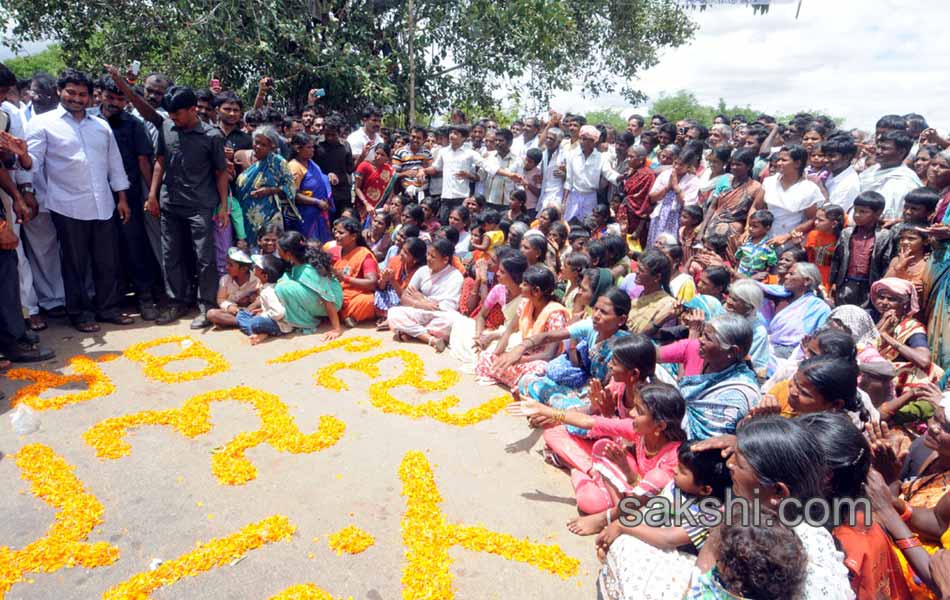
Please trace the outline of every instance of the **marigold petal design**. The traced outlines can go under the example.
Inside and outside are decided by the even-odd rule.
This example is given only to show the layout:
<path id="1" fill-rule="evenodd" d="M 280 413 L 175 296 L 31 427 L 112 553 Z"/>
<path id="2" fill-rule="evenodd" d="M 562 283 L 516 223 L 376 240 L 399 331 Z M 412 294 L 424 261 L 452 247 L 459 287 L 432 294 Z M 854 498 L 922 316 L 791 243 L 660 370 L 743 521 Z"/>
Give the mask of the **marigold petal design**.
<path id="1" fill-rule="evenodd" d="M 564 579 L 576 576 L 579 569 L 579 561 L 567 555 L 556 545 L 543 544 L 492 531 L 484 527 L 455 524 L 448 524 L 439 506 L 442 500 L 430 464 L 422 452 L 410 451 L 404 457 L 399 470 L 399 476 L 403 483 L 402 495 L 406 497 L 406 511 L 400 524 L 407 562 L 402 575 L 403 599 L 408 600 L 437 599 L 442 600 L 454 598 L 450 568 L 452 561 L 448 551 L 453 546 L 460 546 L 470 550 L 495 554 L 507 559 L 529 564 L 557 575 Z"/>
<path id="2" fill-rule="evenodd" d="M 147 600 L 154 591 L 174 583 L 185 577 L 193 577 L 201 573 L 220 567 L 252 550 L 259 548 L 267 544 L 287 539 L 294 534 L 295 528 L 286 516 L 274 515 L 261 521 L 246 526 L 239 531 L 226 537 L 213 539 L 207 543 L 198 545 L 194 550 L 175 559 L 161 564 L 154 570 L 137 574 L 126 581 L 108 590 L 103 596 L 103 600 Z"/>
<path id="3" fill-rule="evenodd" d="M 50 573 L 66 567 L 82 566 L 88 568 L 110 565 L 119 558 L 119 549 L 105 542 L 89 543 L 84 542 L 93 529 L 102 523 L 103 506 L 96 497 L 86 491 L 73 472 L 74 468 L 47 446 L 40 444 L 31 444 L 22 448 L 15 457 L 23 479 L 30 482 L 32 493 L 54 508 L 59 509 L 54 522 L 47 531 L 46 536 L 31 543 L 19 551 L 0 546 L 0 597 L 28 573 Z"/>
<path id="4" fill-rule="evenodd" d="M 332 595 L 313 584 L 301 584 L 290 587 L 269 599 L 271 600 L 335 600 Z M 353 600 L 351 596 L 349 600 Z"/>
<path id="5" fill-rule="evenodd" d="M 147 378 L 167 383 L 177 383 L 194 380 L 220 373 L 228 370 L 231 366 L 222 355 L 212 350 L 202 343 L 187 336 L 169 336 L 133 345 L 124 352 L 125 357 L 131 360 L 143 363 L 144 367 L 143 372 Z M 199 370 L 176 372 L 167 371 L 165 367 L 170 363 L 189 359 L 198 359 L 204 361 L 207 366 Z M 165 355 L 157 356 L 147 351 L 153 348 L 171 343 L 177 343 L 183 348 L 179 352 Z"/>
<path id="6" fill-rule="evenodd" d="M 380 339 L 374 338 L 367 336 L 353 336 L 355 337 L 341 338 L 315 347 L 289 352 L 267 361 L 268 364 L 290 363 L 311 355 L 326 352 L 337 349 L 342 349 L 348 352 L 363 352 L 368 351 L 380 346 L 382 342 Z"/>
<path id="7" fill-rule="evenodd" d="M 23 403 L 36 410 L 58 410 L 70 404 L 85 402 L 92 399 L 110 395 L 116 390 L 112 381 L 101 369 L 95 360 L 83 355 L 78 355 L 67 359 L 67 366 L 72 369 L 73 374 L 61 374 L 49 371 L 24 368 L 12 369 L 6 373 L 8 379 L 15 380 L 32 381 L 32 383 L 19 389 L 11 400 L 11 407 Z M 87 385 L 87 390 L 69 392 L 48 398 L 42 398 L 41 395 L 48 390 L 62 387 L 73 383 L 83 383 Z M 105 362 L 113 359 L 115 355 L 106 355 L 99 358 L 98 362 Z"/>
<path id="8" fill-rule="evenodd" d="M 342 437 L 346 428 L 345 423 L 332 416 L 322 415 L 316 432 L 304 435 L 298 428 L 286 405 L 276 395 L 243 386 L 239 386 L 198 395 L 188 399 L 181 408 L 158 411 L 151 410 L 107 419 L 93 426 L 83 436 L 86 442 L 95 449 L 97 456 L 104 459 L 116 459 L 131 453 L 131 447 L 124 437 L 128 429 L 144 425 L 170 426 L 191 439 L 212 429 L 210 410 L 210 403 L 232 400 L 252 405 L 260 415 L 262 428 L 253 432 L 242 432 L 212 455 L 212 471 L 221 484 L 240 485 L 256 478 L 257 470 L 245 454 L 247 450 L 265 443 L 279 451 L 296 454 L 317 452 L 335 445 Z"/>
<path id="9" fill-rule="evenodd" d="M 432 400 L 416 404 L 410 404 L 397 399 L 389 392 L 393 387 L 410 386 L 419 391 L 444 391 L 458 383 L 461 375 L 447 368 L 436 372 L 437 378 L 433 380 L 426 380 L 423 360 L 417 355 L 407 350 L 395 350 L 370 356 L 351 363 L 341 362 L 333 363 L 320 368 L 315 375 L 316 385 L 338 391 L 348 390 L 347 386 L 336 374 L 343 370 L 355 370 L 372 379 L 381 376 L 379 363 L 390 358 L 399 358 L 404 363 L 404 370 L 400 375 L 386 380 L 372 383 L 368 391 L 372 405 L 384 412 L 403 415 L 415 419 L 428 417 L 447 424 L 458 426 L 467 426 L 489 419 L 502 410 L 512 400 L 509 394 L 500 395 L 462 413 L 450 413 L 450 409 L 458 405 L 460 401 L 456 395 L 450 395 L 440 400 Z"/>
<path id="10" fill-rule="evenodd" d="M 348 554 L 359 554 L 375 544 L 375 540 L 372 535 L 353 525 L 351 525 L 335 533 L 328 536 L 328 543 L 331 549 L 335 551 L 338 555 L 342 555 L 344 552 Z"/>

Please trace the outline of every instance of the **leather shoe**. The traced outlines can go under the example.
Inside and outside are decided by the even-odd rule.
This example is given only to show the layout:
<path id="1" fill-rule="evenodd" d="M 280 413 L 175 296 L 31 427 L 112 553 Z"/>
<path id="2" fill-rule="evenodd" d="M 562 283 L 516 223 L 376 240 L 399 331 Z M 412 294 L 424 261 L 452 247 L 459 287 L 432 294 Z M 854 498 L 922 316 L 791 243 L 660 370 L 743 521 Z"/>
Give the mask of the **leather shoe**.
<path id="1" fill-rule="evenodd" d="M 140 315 L 143 320 L 148 321 L 153 321 L 157 320 L 159 316 L 159 312 L 156 305 L 153 303 L 142 303 L 140 306 Z"/>
<path id="2" fill-rule="evenodd" d="M 170 305 L 159 315 L 155 322 L 159 325 L 165 325 L 177 321 L 182 316 L 184 312 L 182 308 L 176 305 Z"/>

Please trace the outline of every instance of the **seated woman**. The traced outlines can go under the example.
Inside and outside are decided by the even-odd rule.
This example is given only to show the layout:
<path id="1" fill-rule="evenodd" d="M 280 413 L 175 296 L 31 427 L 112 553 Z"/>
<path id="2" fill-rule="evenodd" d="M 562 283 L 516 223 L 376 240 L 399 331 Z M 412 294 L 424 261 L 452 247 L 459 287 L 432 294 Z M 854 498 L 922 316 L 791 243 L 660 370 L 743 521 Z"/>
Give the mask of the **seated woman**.
<path id="1" fill-rule="evenodd" d="M 450 264 L 454 253 L 454 246 L 446 239 L 436 239 L 428 249 L 427 254 L 426 265 L 416 271 L 402 296 L 400 305 L 390 309 L 388 313 L 388 321 L 397 341 L 407 341 L 411 338 L 416 338 L 432 346 L 439 352 L 444 351 L 451 327 L 456 314 L 462 282 L 462 274 Z"/>
<path id="2" fill-rule="evenodd" d="M 556 358 L 547 365 L 546 373 L 542 375 L 527 375 L 521 378 L 518 385 L 520 396 L 546 404 L 553 404 L 552 398 L 563 403 L 562 409 L 585 405 L 590 380 L 596 379 L 606 386 L 609 370 L 609 363 L 613 355 L 613 341 L 631 334 L 622 328 L 630 310 L 630 299 L 626 293 L 616 288 L 610 288 L 597 299 L 591 318 L 575 323 L 564 329 L 531 335 L 507 354 L 506 362 L 514 364 L 526 351 L 555 342 L 570 341 L 577 346 Z"/>
<path id="3" fill-rule="evenodd" d="M 392 218 L 389 213 L 383 212 L 377 212 L 372 219 L 371 226 L 363 230 L 363 235 L 370 249 L 381 265 L 386 261 L 388 252 L 394 241 L 392 222 Z"/>
<path id="4" fill-rule="evenodd" d="M 388 326 L 385 319 L 389 309 L 400 304 L 400 298 L 405 291 L 412 277 L 418 269 L 425 265 L 427 248 L 425 243 L 418 238 L 413 237 L 406 240 L 402 243 L 398 254 L 390 260 L 388 265 L 382 272 L 378 281 L 375 302 L 377 313 L 381 320 L 377 325 L 377 330 L 385 330 Z"/>
<path id="5" fill-rule="evenodd" d="M 821 275 L 816 266 L 810 263 L 798 262 L 790 269 L 784 280 L 784 289 L 790 296 L 790 302 L 774 316 L 768 326 L 773 355 L 778 358 L 788 358 L 799 344 L 804 336 L 812 333 L 823 325 L 831 309 L 820 296 Z"/>
<path id="6" fill-rule="evenodd" d="M 452 356 L 462 363 L 462 370 L 472 372 L 479 353 L 487 349 L 503 335 L 505 326 L 517 320 L 521 297 L 521 285 L 524 274 L 528 267 L 527 261 L 523 255 L 513 249 L 507 249 L 498 253 L 501 257 L 495 277 L 496 284 L 488 291 L 485 297 L 473 312 L 475 318 L 461 314 L 455 319 L 450 336 L 449 345 Z M 509 337 L 509 344 L 513 343 Z M 515 343 L 520 342 L 520 337 Z"/>
<path id="7" fill-rule="evenodd" d="M 470 245 L 471 237 L 469 230 L 471 215 L 468 210 L 462 205 L 451 210 L 448 220 L 448 226 L 456 230 L 458 233 L 459 238 L 455 248 L 455 255 L 462 260 L 466 260 L 470 257 L 471 251 Z"/>
<path id="8" fill-rule="evenodd" d="M 726 311 L 748 319 L 753 329 L 753 341 L 749 353 L 753 369 L 760 380 L 764 380 L 767 375 L 768 367 L 772 359 L 771 348 L 769 341 L 767 328 L 764 320 L 759 312 L 764 300 L 764 296 L 761 287 L 754 281 L 750 279 L 739 279 L 728 287 L 729 292 L 725 307 Z"/>
<path id="9" fill-rule="evenodd" d="M 533 266 L 537 264 L 547 268 L 545 261 L 545 254 L 548 248 L 548 244 L 545 238 L 535 232 L 530 231 L 522 238 L 521 245 L 521 251 L 528 261 L 529 266 Z"/>
<path id="10" fill-rule="evenodd" d="M 782 415 L 793 416 L 823 412 L 846 412 L 856 426 L 863 427 L 864 423 L 871 421 L 871 416 L 867 408 L 860 399 L 857 385 L 858 369 L 854 362 L 839 357 L 827 355 L 817 355 L 802 361 L 790 383 L 786 404 L 780 404 Z"/>
<path id="11" fill-rule="evenodd" d="M 655 321 L 656 317 L 668 314 L 669 310 L 676 305 L 676 299 L 669 293 L 669 285 L 672 268 L 672 264 L 668 256 L 656 248 L 649 248 L 641 254 L 637 263 L 636 280 L 637 285 L 642 287 L 642 291 L 632 305 L 627 324 L 628 329 L 633 333 L 642 333 L 651 337 L 656 335 L 665 323 Z"/>
<path id="12" fill-rule="evenodd" d="M 362 229 L 355 219 L 343 218 L 336 221 L 334 228 L 334 236 L 337 246 L 333 249 L 334 255 L 333 272 L 342 284 L 344 301 L 341 316 L 348 327 L 353 327 L 358 322 L 372 320 L 375 316 L 375 292 L 379 275 L 378 264 L 362 235 Z"/>
<path id="13" fill-rule="evenodd" d="M 300 233 L 295 231 L 289 231 L 282 234 L 278 242 L 278 251 L 281 257 L 290 267 L 278 281 L 275 287 L 276 294 L 285 311 L 284 321 L 304 333 L 313 333 L 323 317 L 329 318 L 331 330 L 323 336 L 323 341 L 328 341 L 338 338 L 342 333 L 339 312 L 343 304 L 343 288 L 333 274 L 330 256 L 325 252 L 309 245 Z"/>
<path id="14" fill-rule="evenodd" d="M 679 379 L 679 388 L 686 401 L 687 431 L 690 440 L 702 439 L 735 431 L 737 424 L 759 403 L 760 397 L 758 382 L 754 373 L 745 360 L 752 342 L 752 328 L 747 319 L 727 313 L 706 322 L 700 340 L 700 355 L 704 362 L 703 373 Z"/>
<path id="15" fill-rule="evenodd" d="M 875 309 L 882 315 L 876 326 L 880 334 L 879 349 L 883 357 L 893 363 L 897 371 L 896 386 L 896 393 L 899 397 L 908 386 L 914 386 L 929 382 L 937 383 L 943 375 L 943 370 L 931 361 L 930 350 L 925 327 L 915 318 L 919 311 L 916 288 L 913 283 L 906 280 L 891 277 L 880 279 L 872 284 L 870 296 Z"/>
<path id="16" fill-rule="evenodd" d="M 814 433 L 798 419 L 786 419 L 775 415 L 752 418 L 740 427 L 734 436 L 722 436 L 694 446 L 697 451 L 723 447 L 728 456 L 735 496 L 750 500 L 756 498 L 762 507 L 774 514 L 781 506 L 784 518 L 795 518 L 799 524 L 792 528 L 804 546 L 806 556 L 805 581 L 795 600 L 849 600 L 854 598 L 843 553 L 837 549 L 834 539 L 825 527 L 814 525 L 812 520 L 800 518 L 805 507 L 817 506 L 811 499 L 832 500 L 826 496 L 826 485 L 830 478 L 823 448 Z M 695 566 L 700 573 L 707 573 L 715 563 L 714 548 L 707 543 L 700 552 Z M 795 498 L 799 502 L 782 504 L 786 498 Z M 624 554 L 628 559 L 636 554 Z M 609 554 L 607 568 L 611 566 Z"/>
<path id="17" fill-rule="evenodd" d="M 540 374 L 545 372 L 548 362 L 558 354 L 560 344 L 554 342 L 532 348 L 530 352 L 507 355 L 506 351 L 512 334 L 517 333 L 521 340 L 548 332 L 563 330 L 569 322 L 570 315 L 566 308 L 554 299 L 556 283 L 553 273 L 542 265 L 536 264 L 525 271 L 520 288 L 521 299 L 518 310 L 518 317 L 509 321 L 495 348 L 481 352 L 478 357 L 475 370 L 478 380 L 483 383 L 499 383 L 514 390 L 521 377 L 527 374 Z"/>
<path id="18" fill-rule="evenodd" d="M 227 273 L 220 278 L 217 296 L 218 308 L 208 310 L 206 316 L 215 326 L 221 328 L 237 326 L 236 316 L 242 307 L 250 305 L 257 297 L 260 282 L 252 273 L 252 260 L 245 252 L 235 247 L 228 249 L 227 257 Z"/>

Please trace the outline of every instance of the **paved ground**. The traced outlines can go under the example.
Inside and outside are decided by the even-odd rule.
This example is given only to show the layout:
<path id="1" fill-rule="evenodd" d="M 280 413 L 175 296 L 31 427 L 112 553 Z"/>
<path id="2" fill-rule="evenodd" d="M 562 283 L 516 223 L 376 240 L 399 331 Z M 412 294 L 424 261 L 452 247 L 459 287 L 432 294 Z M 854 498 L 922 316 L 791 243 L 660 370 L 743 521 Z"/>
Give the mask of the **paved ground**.
<path id="1" fill-rule="evenodd" d="M 49 574 L 30 573 L 6 593 L 7 599 L 99 599 L 106 590 L 146 570 L 154 558 L 169 561 L 193 549 L 197 542 L 225 536 L 274 514 L 286 515 L 298 530 L 292 538 L 250 551 L 245 559 L 155 591 L 152 598 L 266 599 L 295 584 L 314 583 L 336 597 L 375 600 L 400 598 L 406 557 L 399 526 L 406 506 L 398 469 L 407 451 L 423 450 L 433 467 L 447 521 L 483 525 L 492 530 L 560 546 L 569 555 L 581 561 L 577 576 L 566 580 L 526 564 L 458 548 L 451 549 L 454 598 L 593 598 L 597 564 L 592 539 L 573 536 L 563 526 L 576 512 L 568 476 L 545 465 L 537 452 L 542 442 L 520 421 L 502 413 L 473 426 L 457 427 L 426 418 L 415 420 L 396 414 L 384 414 L 370 404 L 367 394 L 370 378 L 350 371 L 340 376 L 351 388 L 340 393 L 317 387 L 312 376 L 321 365 L 404 347 L 423 357 L 429 378 L 440 368 L 455 368 L 453 361 L 422 345 L 394 344 L 389 337 L 366 329 L 349 332 L 345 336 L 368 335 L 384 340 L 381 348 L 357 354 L 340 350 L 314 355 L 286 365 L 265 365 L 266 361 L 284 353 L 319 345 L 319 336 L 298 336 L 251 347 L 239 332 L 189 332 L 186 322 L 169 327 L 106 328 L 102 334 L 86 338 L 68 328 L 53 326 L 41 336 L 57 349 L 58 359 L 34 368 L 61 372 L 68 356 L 121 352 L 133 344 L 171 335 L 190 335 L 226 357 L 230 370 L 191 382 L 163 383 L 145 378 L 141 364 L 124 358 L 100 364 L 117 389 L 109 396 L 38 413 L 42 427 L 31 435 L 17 436 L 6 418 L 0 425 L 0 486 L 7 491 L 0 526 L 0 544 L 19 550 L 45 533 L 57 511 L 31 494 L 12 456 L 26 444 L 44 443 L 71 464 L 83 485 L 105 505 L 104 522 L 87 537 L 89 542 L 108 541 L 120 549 L 117 563 L 96 569 L 65 568 Z M 222 402 L 211 405 L 213 430 L 190 439 L 169 427 L 143 426 L 127 436 L 133 452 L 117 460 L 99 460 L 81 435 L 101 420 L 145 410 L 177 408 L 195 394 L 244 384 L 280 396 L 303 433 L 314 432 L 320 415 L 333 415 L 347 424 L 340 442 L 324 451 L 307 454 L 280 453 L 265 444 L 246 452 L 258 471 L 256 479 L 239 486 L 221 485 L 211 471 L 212 451 L 233 439 L 236 434 L 260 429 L 260 419 L 246 403 Z M 361 554 L 339 556 L 329 549 L 324 536 L 353 523 L 375 536 L 376 544 Z M 499 389 L 479 386 L 467 374 L 448 392 L 460 396 L 462 410 L 499 395 Z M 405 387 L 394 389 L 394 396 L 414 404 L 421 393 Z M 9 398 L 25 383 L 0 378 L 0 387 Z M 398 360 L 382 363 L 383 376 L 399 373 Z M 187 361 L 172 369 L 200 368 L 201 363 Z M 441 399 L 447 392 L 427 392 L 422 399 Z"/>

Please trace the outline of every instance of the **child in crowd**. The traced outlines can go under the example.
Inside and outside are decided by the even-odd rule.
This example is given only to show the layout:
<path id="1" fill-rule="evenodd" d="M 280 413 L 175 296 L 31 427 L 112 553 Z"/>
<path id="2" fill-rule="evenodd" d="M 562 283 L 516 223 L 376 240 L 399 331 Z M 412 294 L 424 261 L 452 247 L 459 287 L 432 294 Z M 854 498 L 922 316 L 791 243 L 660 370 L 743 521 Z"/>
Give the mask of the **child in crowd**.
<path id="1" fill-rule="evenodd" d="M 738 263 L 738 273 L 743 276 L 763 281 L 767 278 L 769 269 L 775 266 L 778 260 L 775 250 L 769 242 L 771 238 L 770 230 L 774 220 L 772 213 L 767 210 L 757 210 L 750 216 L 747 228 L 747 240 L 737 249 L 735 258 Z"/>
<path id="2" fill-rule="evenodd" d="M 431 235 L 441 226 L 440 222 L 438 220 L 438 201 L 431 197 L 426 197 L 421 204 L 424 214 L 424 226 L 422 229 Z"/>
<path id="3" fill-rule="evenodd" d="M 388 250 L 386 255 L 380 263 L 380 269 L 386 269 L 389 263 L 399 252 L 406 239 L 416 237 L 420 237 L 420 232 L 419 228 L 413 225 L 408 225 L 401 228 L 394 234 L 395 240 Z"/>
<path id="4" fill-rule="evenodd" d="M 530 148 L 526 153 L 524 160 L 524 172 L 520 179 L 520 182 L 524 189 L 512 193 L 512 197 L 519 191 L 523 191 L 525 195 L 524 209 L 529 213 L 534 214 L 541 191 L 542 177 L 542 173 L 540 167 L 543 157 L 541 150 L 537 148 Z"/>
<path id="5" fill-rule="evenodd" d="M 920 225 L 926 227 L 935 211 L 936 207 L 939 202 L 941 197 L 939 193 L 927 187 L 921 187 L 906 194 L 904 198 L 904 205 L 902 211 L 902 221 L 906 224 Z"/>
<path id="6" fill-rule="evenodd" d="M 248 306 L 257 298 L 260 281 L 252 273 L 252 259 L 242 250 L 236 247 L 230 247 L 227 253 L 226 274 L 220 278 L 217 298 L 218 308 L 208 310 L 206 317 L 215 325 L 222 328 L 238 326 L 236 316 L 242 307 Z"/>
<path id="7" fill-rule="evenodd" d="M 478 259 L 483 257 L 505 242 L 505 235 L 498 227 L 500 220 L 500 215 L 496 210 L 488 209 L 483 211 L 476 216 L 477 226 L 473 228 L 471 246 L 473 253 L 473 260 L 477 261 Z M 478 232 L 478 238 L 476 241 L 475 234 L 476 229 Z"/>
<path id="8" fill-rule="evenodd" d="M 375 295 L 375 303 L 378 318 L 377 329 L 384 330 L 388 328 L 385 318 L 389 309 L 400 304 L 402 295 L 412 276 L 418 268 L 426 264 L 426 243 L 417 237 L 410 237 L 400 242 L 398 254 L 392 258 L 381 272 Z M 401 230 L 400 235 L 405 232 Z"/>
<path id="9" fill-rule="evenodd" d="M 278 256 L 278 241 L 284 230 L 281 224 L 275 221 L 272 221 L 261 226 L 257 233 L 257 246 L 252 249 L 252 255 L 257 254 Z"/>
<path id="10" fill-rule="evenodd" d="M 698 244 L 700 225 L 702 224 L 704 216 L 702 207 L 697 204 L 692 204 L 683 207 L 680 215 L 678 236 L 679 242 L 683 249 L 684 258 L 683 260 L 684 264 L 689 265 L 694 251 L 699 248 L 694 247 Z"/>
<path id="11" fill-rule="evenodd" d="M 597 204 L 593 210 L 590 220 L 591 239 L 600 239 L 610 234 L 617 235 L 621 235 L 620 227 L 611 217 L 610 207 L 606 204 Z"/>
<path id="12" fill-rule="evenodd" d="M 683 246 L 677 245 L 666 246 L 662 249 L 670 259 L 672 266 L 671 272 L 673 275 L 669 283 L 670 291 L 674 298 L 679 302 L 687 302 L 695 296 L 696 292 L 696 287 L 694 278 L 689 273 L 684 272 L 683 263 L 684 251 Z"/>
<path id="13" fill-rule="evenodd" d="M 586 313 L 586 303 L 581 296 L 581 281 L 583 272 L 590 268 L 591 264 L 588 255 L 578 252 L 574 252 L 567 256 L 563 262 L 560 274 L 561 281 L 566 283 L 562 304 L 571 312 L 571 322 L 575 322 L 584 318 Z"/>
<path id="14" fill-rule="evenodd" d="M 236 316 L 237 325 L 241 331 L 250 337 L 250 343 L 254 345 L 259 344 L 271 336 L 278 336 L 292 331 L 294 327 L 284 320 L 285 310 L 277 295 L 274 287 L 278 279 L 283 275 L 285 263 L 278 258 L 268 255 L 255 255 L 253 259 L 255 276 L 261 283 L 258 299 L 245 310 L 240 310 Z"/>
<path id="15" fill-rule="evenodd" d="M 866 307 L 869 297 L 870 283 L 882 278 L 887 269 L 890 259 L 890 233 L 880 227 L 880 222 L 885 206 L 885 199 L 879 192 L 869 191 L 858 195 L 854 202 L 853 214 L 854 226 L 844 229 L 841 233 L 832 261 L 830 272 L 830 280 L 837 305 L 851 303 Z M 844 302 L 845 298 L 851 302 Z"/>
<path id="16" fill-rule="evenodd" d="M 571 250 L 571 246 L 567 243 L 569 236 L 569 228 L 562 220 L 552 224 L 550 231 L 547 236 L 548 246 L 549 246 L 548 257 L 556 257 L 559 266 Z M 547 263 L 551 266 L 550 262 Z"/>
<path id="17" fill-rule="evenodd" d="M 531 218 L 526 209 L 527 196 L 525 190 L 518 189 L 513 191 L 509 198 L 509 208 L 504 217 L 510 222 L 521 221 L 525 223 L 530 223 Z"/>
<path id="18" fill-rule="evenodd" d="M 586 228 L 578 226 L 570 228 L 568 236 L 569 248 L 565 249 L 565 257 L 570 254 L 577 253 L 586 254 L 586 247 L 590 239 L 590 233 Z"/>
<path id="19" fill-rule="evenodd" d="M 845 213 L 841 207 L 834 205 L 826 205 L 817 210 L 814 229 L 808 233 L 804 246 L 808 256 L 808 261 L 816 265 L 821 273 L 823 285 L 826 290 L 830 289 L 830 273 L 831 265 L 838 239 L 844 227 Z M 799 244 L 802 237 L 800 231 L 792 236 L 793 241 Z"/>

